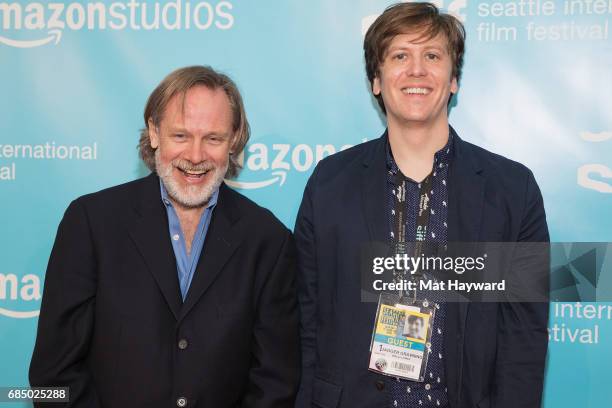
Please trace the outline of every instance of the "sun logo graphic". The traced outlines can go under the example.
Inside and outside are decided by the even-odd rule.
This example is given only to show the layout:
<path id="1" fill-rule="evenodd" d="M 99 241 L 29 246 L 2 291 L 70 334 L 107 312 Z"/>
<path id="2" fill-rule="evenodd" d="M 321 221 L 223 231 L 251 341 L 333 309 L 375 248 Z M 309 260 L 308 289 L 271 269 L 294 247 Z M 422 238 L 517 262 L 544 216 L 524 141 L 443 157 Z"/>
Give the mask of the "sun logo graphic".
<path id="1" fill-rule="evenodd" d="M 33 48 L 51 44 L 57 45 L 60 41 L 64 30 L 78 31 L 83 30 L 140 30 L 144 31 L 157 30 L 206 30 L 214 27 L 221 30 L 227 30 L 233 26 L 234 18 L 231 12 L 233 6 L 230 1 L 210 2 L 206 1 L 194 3 L 184 0 L 164 1 L 142 1 L 130 0 L 126 2 L 73 2 L 65 3 L 51 2 L 47 3 L 33 2 L 0 2 L 0 23 L 1 27 L 0 44 L 20 48 Z"/>
<path id="2" fill-rule="evenodd" d="M 339 151 L 345 150 L 353 146 L 349 144 L 337 147 L 331 144 L 318 144 L 314 145 L 302 144 L 275 143 L 269 144 L 258 142 L 249 145 L 239 159 L 243 169 L 240 180 L 234 180 L 226 179 L 225 181 L 229 186 L 240 189 L 258 189 L 268 187 L 276 184 L 280 187 L 285 184 L 289 172 L 293 171 L 303 173 L 312 170 L 320 160 Z M 256 180 L 243 180 L 242 176 L 246 175 L 249 179 L 252 174 L 258 175 Z"/>
<path id="3" fill-rule="evenodd" d="M 465 23 L 467 16 L 463 11 L 467 8 L 467 0 L 455 0 L 448 2 L 444 0 L 434 0 L 430 2 L 435 5 L 440 9 L 444 10 L 458 18 L 461 22 Z M 363 17 L 361 21 L 361 32 L 364 36 L 369 28 L 377 18 L 378 18 L 380 14 L 376 14 Z M 445 3 L 449 3 L 447 7 L 445 7 Z M 411 2 L 409 1 L 403 1 L 406 2 Z"/>
<path id="4" fill-rule="evenodd" d="M 34 310 L 31 306 L 31 302 L 41 300 L 41 289 L 40 278 L 34 274 L 28 274 L 24 275 L 20 278 L 16 275 L 11 273 L 7 274 L 0 273 L 0 315 L 12 318 L 20 319 L 33 318 L 39 316 L 39 310 L 37 306 Z"/>

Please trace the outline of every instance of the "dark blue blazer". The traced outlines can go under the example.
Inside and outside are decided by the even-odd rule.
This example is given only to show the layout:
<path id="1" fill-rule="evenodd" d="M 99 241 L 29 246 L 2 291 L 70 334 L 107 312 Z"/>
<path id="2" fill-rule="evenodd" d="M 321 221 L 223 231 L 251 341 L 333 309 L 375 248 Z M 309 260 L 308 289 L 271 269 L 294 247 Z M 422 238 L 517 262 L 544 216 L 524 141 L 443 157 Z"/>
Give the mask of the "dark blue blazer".
<path id="1" fill-rule="evenodd" d="M 393 380 L 367 370 L 371 335 L 377 304 L 360 302 L 359 249 L 365 241 L 387 242 L 389 223 L 385 209 L 387 204 L 385 147 L 386 135 L 379 138 L 326 158 L 319 163 L 307 184 L 295 226 L 295 234 L 298 251 L 298 285 L 301 314 L 301 335 L 303 359 L 303 372 L 297 407 L 349 408 L 368 407 L 389 407 L 388 382 Z M 444 333 L 445 365 L 449 400 L 451 408 L 527 408 L 540 406 L 547 344 L 548 304 L 541 303 L 449 303 Z M 522 165 L 461 140 L 451 127 L 455 140 L 455 152 L 449 175 L 448 242 L 549 242 L 549 236 L 541 194 L 531 171 Z"/>
<path id="2" fill-rule="evenodd" d="M 182 406 L 180 399 L 187 398 L 187 408 L 288 408 L 293 407 L 299 381 L 298 317 L 294 275 L 295 253 L 291 233 L 269 212 L 223 184 L 191 286 L 184 303 L 179 288 L 175 257 L 169 236 L 166 210 L 160 198 L 159 178 L 153 173 L 145 178 L 81 197 L 71 203 L 60 225 L 47 270 L 37 337 L 29 372 L 31 386 L 70 386 L 70 402 L 59 406 L 70 408 L 161 408 Z M 47 407 L 47 403 L 39 402 L 34 407 Z"/>

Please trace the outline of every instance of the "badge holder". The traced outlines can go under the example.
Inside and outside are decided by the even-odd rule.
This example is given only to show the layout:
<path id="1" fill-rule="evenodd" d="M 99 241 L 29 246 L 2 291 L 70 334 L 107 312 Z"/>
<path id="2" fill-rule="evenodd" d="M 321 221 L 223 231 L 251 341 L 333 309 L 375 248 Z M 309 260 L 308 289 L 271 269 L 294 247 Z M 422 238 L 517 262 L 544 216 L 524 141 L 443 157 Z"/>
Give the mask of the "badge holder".
<path id="1" fill-rule="evenodd" d="M 428 358 L 431 350 L 431 340 L 433 323 L 435 315 L 435 307 L 426 300 L 402 297 L 398 294 L 384 293 L 380 296 L 370 348 L 369 370 L 388 376 L 420 382 L 424 381 Z"/>

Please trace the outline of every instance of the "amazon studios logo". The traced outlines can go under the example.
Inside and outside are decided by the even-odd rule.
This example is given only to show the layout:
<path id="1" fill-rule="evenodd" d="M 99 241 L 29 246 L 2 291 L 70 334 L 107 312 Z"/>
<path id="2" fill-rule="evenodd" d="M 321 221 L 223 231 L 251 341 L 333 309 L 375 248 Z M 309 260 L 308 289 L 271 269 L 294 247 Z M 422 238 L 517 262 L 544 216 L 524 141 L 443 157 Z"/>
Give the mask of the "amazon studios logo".
<path id="1" fill-rule="evenodd" d="M 141 1 L 131 0 L 127 2 L 114 2 L 100 1 L 83 3 L 79 2 L 62 3 L 18 2 L 0 2 L 0 22 L 3 33 L 0 37 L 1 44 L 19 48 L 32 48 L 60 42 L 63 30 L 126 30 L 187 30 L 191 29 L 206 30 L 214 27 L 221 30 L 230 29 L 234 24 L 234 18 L 231 12 L 233 6 L 230 1 L 209 2 L 209 1 L 191 2 L 187 0 L 159 1 Z M 20 32 L 27 31 L 26 39 Z M 5 34 L 12 29 L 12 35 Z"/>
<path id="2" fill-rule="evenodd" d="M 294 170 L 298 172 L 305 172 L 310 170 L 323 158 L 339 151 L 345 150 L 353 146 L 349 144 L 339 147 L 329 144 L 319 144 L 312 146 L 305 144 L 292 145 L 288 144 L 276 143 L 269 145 L 262 143 L 253 143 L 247 148 L 246 159 L 244 153 L 240 159 L 240 163 L 246 171 L 254 173 L 264 173 L 266 176 L 261 176 L 255 181 L 224 180 L 231 187 L 242 189 L 260 189 L 276 184 L 283 186 L 287 177 L 287 172 Z"/>
<path id="3" fill-rule="evenodd" d="M 40 278 L 34 274 L 26 274 L 20 278 L 14 274 L 6 274 L 0 273 L 0 315 L 12 318 L 20 319 L 37 317 L 39 315 L 38 302 L 41 298 L 41 285 Z M 6 307 L 7 302 L 13 305 L 17 303 L 24 305 L 28 305 L 27 310 L 16 310 L 12 307 Z M 32 310 L 30 303 L 35 302 L 37 304 L 36 309 Z"/>

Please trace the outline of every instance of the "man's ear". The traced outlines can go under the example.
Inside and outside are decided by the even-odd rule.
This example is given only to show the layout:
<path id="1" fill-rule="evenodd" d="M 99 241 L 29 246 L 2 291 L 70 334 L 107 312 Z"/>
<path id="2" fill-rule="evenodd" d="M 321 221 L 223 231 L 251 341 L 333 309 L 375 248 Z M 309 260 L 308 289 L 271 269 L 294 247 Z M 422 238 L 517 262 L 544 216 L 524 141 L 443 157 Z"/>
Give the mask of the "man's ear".
<path id="1" fill-rule="evenodd" d="M 234 131 L 230 138 L 229 143 L 230 146 L 229 153 L 231 155 L 235 154 L 237 146 L 236 145 L 238 142 L 238 132 L 236 131 L 235 133 Z"/>
<path id="2" fill-rule="evenodd" d="M 372 84 L 372 91 L 375 96 L 381 95 L 380 94 L 381 92 L 380 81 L 378 77 L 379 76 L 376 76 L 373 81 Z"/>
<path id="3" fill-rule="evenodd" d="M 452 94 L 456 94 L 457 93 L 459 88 L 458 86 L 458 82 L 456 77 L 453 77 L 451 81 L 451 85 L 450 90 Z"/>
<path id="4" fill-rule="evenodd" d="M 156 127 L 151 119 L 149 119 L 147 123 L 148 127 L 148 131 L 150 142 L 151 148 L 156 149 L 159 145 L 159 137 L 157 125 Z"/>

